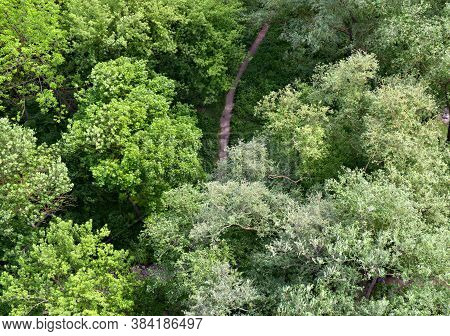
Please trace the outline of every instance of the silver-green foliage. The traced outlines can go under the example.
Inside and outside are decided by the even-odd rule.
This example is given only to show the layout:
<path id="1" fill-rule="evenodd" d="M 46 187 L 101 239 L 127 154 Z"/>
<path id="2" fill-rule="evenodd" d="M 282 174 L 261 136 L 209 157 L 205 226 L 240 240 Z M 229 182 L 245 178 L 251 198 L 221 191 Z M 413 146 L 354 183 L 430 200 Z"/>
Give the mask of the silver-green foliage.
<path id="1" fill-rule="evenodd" d="M 260 138 L 255 138 L 248 142 L 239 141 L 236 145 L 228 149 L 228 154 L 227 158 L 218 162 L 215 174 L 215 179 L 224 182 L 229 180 L 240 181 L 250 181 L 248 182 L 262 181 L 268 177 L 274 171 L 273 162 L 269 158 L 269 154 L 264 139 Z"/>
<path id="2" fill-rule="evenodd" d="M 277 260 L 291 260 L 286 264 L 297 265 L 298 280 L 284 288 L 278 310 L 279 314 L 324 315 L 396 314 L 400 311 L 404 314 L 447 314 L 447 307 L 442 303 L 448 295 L 447 282 L 448 255 L 447 251 L 449 232 L 446 226 L 436 228 L 426 224 L 414 199 L 413 192 L 406 187 L 399 187 L 390 182 L 383 174 L 373 177 L 367 177 L 363 173 L 349 171 L 338 180 L 328 182 L 326 198 L 316 196 L 298 212 L 286 218 L 285 226 L 279 239 L 270 244 L 269 250 L 274 258 L 274 268 Z M 372 291 L 368 290 L 370 283 L 379 279 Z M 421 308 L 416 307 L 416 301 L 421 301 Z"/>
<path id="3" fill-rule="evenodd" d="M 236 269 L 231 267 L 227 251 L 217 247 L 209 249 L 200 249 L 192 252 L 184 254 L 177 264 L 177 280 L 181 289 L 188 293 L 186 304 L 187 308 L 185 312 L 188 315 L 238 315 L 245 314 L 257 298 L 257 293 L 250 280 L 243 278 L 240 273 Z"/>

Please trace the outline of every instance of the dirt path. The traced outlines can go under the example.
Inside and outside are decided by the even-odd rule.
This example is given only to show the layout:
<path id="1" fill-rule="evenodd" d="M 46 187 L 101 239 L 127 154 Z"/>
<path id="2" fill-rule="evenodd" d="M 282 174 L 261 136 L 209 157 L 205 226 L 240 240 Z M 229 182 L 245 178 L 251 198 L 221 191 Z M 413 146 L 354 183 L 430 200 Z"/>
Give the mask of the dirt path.
<path id="1" fill-rule="evenodd" d="M 245 72 L 251 59 L 255 54 L 259 46 L 264 39 L 267 33 L 269 28 L 269 24 L 267 23 L 262 26 L 256 38 L 250 48 L 244 60 L 240 65 L 238 72 L 233 82 L 233 84 L 226 96 L 225 105 L 220 121 L 219 144 L 219 160 L 227 158 L 227 148 L 229 140 L 231 127 L 230 126 L 236 90 L 242 76 Z"/>

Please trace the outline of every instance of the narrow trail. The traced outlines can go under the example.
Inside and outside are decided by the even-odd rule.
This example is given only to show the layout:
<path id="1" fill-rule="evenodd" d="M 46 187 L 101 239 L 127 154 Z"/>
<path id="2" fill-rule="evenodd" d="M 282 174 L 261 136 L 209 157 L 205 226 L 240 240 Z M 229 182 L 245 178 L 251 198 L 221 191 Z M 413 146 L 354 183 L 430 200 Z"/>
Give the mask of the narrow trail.
<path id="1" fill-rule="evenodd" d="M 257 49 L 264 39 L 267 33 L 269 28 L 269 24 L 265 23 L 260 30 L 256 38 L 250 48 L 244 60 L 240 65 L 236 76 L 233 82 L 232 86 L 226 96 L 225 105 L 220 121 L 219 144 L 219 160 L 227 158 L 227 148 L 229 141 L 231 126 L 230 126 L 236 90 L 242 77 L 246 70 L 251 59 L 256 53 Z"/>

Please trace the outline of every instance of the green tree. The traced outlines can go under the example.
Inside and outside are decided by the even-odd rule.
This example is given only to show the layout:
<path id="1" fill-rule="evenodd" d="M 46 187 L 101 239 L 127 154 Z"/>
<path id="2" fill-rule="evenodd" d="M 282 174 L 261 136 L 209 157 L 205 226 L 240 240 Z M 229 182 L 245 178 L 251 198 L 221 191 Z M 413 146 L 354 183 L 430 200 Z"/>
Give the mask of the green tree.
<path id="1" fill-rule="evenodd" d="M 450 65 L 449 47 L 450 33 L 450 26 L 449 22 L 450 14 L 450 4 L 445 1 L 404 1 L 400 11 L 385 19 L 367 43 L 370 50 L 376 54 L 382 66 L 383 73 L 396 73 L 411 74 L 422 77 L 437 96 L 441 102 L 448 106 L 448 69 Z"/>
<path id="2" fill-rule="evenodd" d="M 383 76 L 401 73 L 419 75 L 425 78 L 441 101 L 447 105 L 449 51 L 448 40 L 449 3 L 441 0 L 435 1 L 414 0 L 410 1 L 398 0 L 311 0 L 303 1 L 281 0 L 260 0 L 261 8 L 253 14 L 261 20 L 270 20 L 280 23 L 284 26 L 281 38 L 290 42 L 295 52 L 305 58 L 308 54 L 313 53 L 317 61 L 335 61 L 358 50 L 376 54 L 380 61 Z"/>
<path id="3" fill-rule="evenodd" d="M 305 85 L 298 84 L 294 86 L 289 85 L 283 89 L 277 92 L 273 92 L 265 97 L 258 105 L 255 110 L 256 115 L 261 116 L 265 122 L 264 133 L 267 137 L 269 144 L 274 148 L 271 153 L 282 170 L 288 175 L 293 174 L 300 176 L 304 175 L 309 177 L 314 175 L 314 171 L 322 159 L 327 156 L 329 150 L 325 141 L 326 131 L 326 124 L 328 120 L 328 108 L 314 103 L 309 104 L 307 100 L 309 88 Z"/>
<path id="4" fill-rule="evenodd" d="M 443 108 L 448 110 L 449 26 L 450 5 L 443 0 L 0 0 L 0 213 L 0 313 L 11 315 L 245 315 L 448 315 L 449 281 L 449 149 Z M 218 162 L 208 154 L 206 140 L 216 141 L 218 105 L 211 105 L 231 86 L 231 76 L 244 56 L 243 46 L 264 23 L 271 29 L 238 87 L 234 110 L 229 157 Z M 207 177 L 202 170 L 202 155 L 210 173 Z M 211 136 L 204 140 L 199 125 Z"/>
<path id="5" fill-rule="evenodd" d="M 363 118 L 367 111 L 369 102 L 367 96 L 370 91 L 377 83 L 379 65 L 375 55 L 356 52 L 347 58 L 333 64 L 318 66 L 313 79 L 313 88 L 312 99 L 328 106 L 332 112 L 326 127 L 327 140 L 326 141 L 329 148 L 329 154 L 323 162 L 326 168 L 325 177 L 335 177 L 340 165 L 352 168 L 363 167 L 367 162 L 366 153 L 363 147 L 362 133 L 365 127 Z"/>
<path id="6" fill-rule="evenodd" d="M 150 255 L 153 260 L 158 264 L 163 264 L 170 268 L 174 265 L 184 252 L 188 251 L 191 244 L 189 237 L 190 232 L 200 207 L 205 199 L 205 195 L 198 189 L 190 185 L 183 185 L 182 187 L 167 191 L 162 196 L 162 203 L 161 212 L 152 214 L 146 219 L 144 227 L 139 237 L 141 246 L 145 251 L 146 256 Z"/>
<path id="7" fill-rule="evenodd" d="M 263 9 L 259 11 L 259 16 L 284 24 L 284 32 L 281 37 L 289 41 L 302 53 L 306 48 L 320 57 L 324 57 L 330 60 L 348 55 L 351 51 L 363 48 L 367 38 L 380 24 L 386 16 L 399 10 L 402 0 L 349 0 L 345 1 L 335 0 L 309 0 L 303 1 L 281 0 L 260 0 Z"/>
<path id="8" fill-rule="evenodd" d="M 274 266 L 288 269 L 295 265 L 298 278 L 283 289 L 278 310 L 279 314 L 308 315 L 367 315 L 412 314 L 448 314 L 448 308 L 444 302 L 448 294 L 446 269 L 448 265 L 446 246 L 448 242 L 448 226 L 435 228 L 426 224 L 413 195 L 413 191 L 406 186 L 399 187 L 392 183 L 382 173 L 370 178 L 359 172 L 349 171 L 337 180 L 328 182 L 326 198 L 314 197 L 297 212 L 286 217 L 286 225 L 280 238 L 274 241 L 269 248 Z M 416 301 L 421 301 L 421 306 L 416 306 Z"/>
<path id="9" fill-rule="evenodd" d="M 396 79 L 387 82 L 370 94 L 371 103 L 366 116 L 364 117 L 365 131 L 362 136 L 370 166 L 383 167 L 389 172 L 392 179 L 398 185 L 409 185 L 414 191 L 414 197 L 431 225 L 443 224 L 448 220 L 449 211 L 446 205 L 449 199 L 447 178 L 448 170 L 448 149 L 443 140 L 440 130 L 441 124 L 436 116 L 440 111 L 433 97 L 427 91 L 427 87 L 419 83 Z"/>
<path id="10" fill-rule="evenodd" d="M 338 181 L 328 180 L 324 198 L 318 194 L 299 208 L 294 207 L 281 218 L 266 255 L 258 253 L 253 257 L 248 275 L 254 278 L 254 282 L 267 299 L 267 307 L 274 307 L 281 314 L 339 315 L 344 314 L 445 314 L 447 310 L 444 303 L 447 296 L 445 267 L 448 263 L 448 253 L 444 251 L 448 240 L 448 208 L 445 204 L 449 202 L 447 149 L 444 144 L 437 116 L 439 109 L 424 83 L 411 78 L 394 77 L 377 81 L 378 62 L 374 56 L 358 53 L 333 65 L 319 67 L 310 86 L 297 83 L 267 97 L 256 108 L 267 119 L 264 131 L 268 141 L 278 145 L 271 155 L 278 161 L 299 162 L 308 147 L 295 146 L 296 130 L 300 127 L 317 127 L 323 131 L 311 133 L 320 136 L 314 148 L 325 149 L 322 159 L 311 164 L 308 170 L 300 171 L 305 175 L 325 171 L 320 180 L 339 175 Z M 313 104 L 325 108 L 319 119 L 299 119 L 297 115 Z M 373 173 L 369 176 L 359 172 L 339 172 L 340 165 L 360 168 Z M 309 132 L 299 132 L 299 136 L 306 137 Z M 420 307 L 414 305 L 421 301 Z"/>
<path id="11" fill-rule="evenodd" d="M 426 82 L 407 77 L 380 78 L 378 74 L 379 64 L 374 55 L 357 52 L 351 56 L 334 64 L 317 67 L 312 84 L 296 83 L 266 97 L 257 105 L 256 114 L 264 117 L 265 123 L 263 130 L 269 144 L 276 149 L 271 151 L 271 157 L 279 164 L 287 164 L 286 173 L 303 179 L 307 186 L 309 178 L 318 183 L 329 177 L 336 177 L 341 167 L 374 169 L 383 166 L 395 167 L 399 171 L 405 171 L 414 164 L 416 171 L 430 169 L 436 172 L 435 177 L 442 176 L 439 171 L 446 171 L 445 154 L 447 150 L 443 145 L 442 131 L 437 116 L 440 112 L 434 97 L 428 93 Z"/>
<path id="12" fill-rule="evenodd" d="M 166 193 L 163 195 L 164 212 L 150 216 L 147 221 L 141 236 L 142 243 L 150 249 L 157 261 L 171 264 L 180 257 L 183 251 L 188 251 L 192 247 L 200 247 L 220 245 L 221 241 L 227 241 L 231 252 L 244 265 L 249 255 L 255 251 L 262 248 L 278 231 L 281 218 L 296 205 L 293 200 L 284 194 L 269 190 L 262 182 L 231 181 L 223 183 L 214 181 L 205 184 L 201 190 L 185 186 Z"/>
<path id="13" fill-rule="evenodd" d="M 239 141 L 236 145 L 229 148 L 227 159 L 218 161 L 215 176 L 218 181 L 225 182 L 230 180 L 239 181 L 245 181 L 252 182 L 263 181 L 269 177 L 269 174 L 273 172 L 275 168 L 273 167 L 274 163 L 269 158 L 269 156 L 264 139 L 260 138 L 255 138 L 246 143 Z"/>
<path id="14" fill-rule="evenodd" d="M 215 244 L 223 238 L 231 235 L 232 240 L 239 241 L 239 237 L 246 237 L 255 243 L 260 238 L 264 238 L 274 234 L 278 231 L 279 220 L 293 204 L 292 200 L 280 193 L 272 192 L 260 182 L 239 182 L 231 181 L 223 184 L 216 182 L 206 183 L 205 194 L 205 200 L 200 207 L 190 234 L 192 240 L 209 244 Z M 243 243 L 236 247 L 240 250 L 251 250 L 254 246 Z M 246 254 L 241 252 L 243 258 Z"/>
<path id="15" fill-rule="evenodd" d="M 0 220 L 1 236 L 0 251 L 1 255 L 14 246 L 18 239 L 22 236 L 27 236 L 32 228 L 36 228 L 46 221 L 49 216 L 62 209 L 69 203 L 68 194 L 73 186 L 69 178 L 67 169 L 54 147 L 49 147 L 45 145 L 36 146 L 36 140 L 32 130 L 11 123 L 3 117 L 0 121 Z"/>
<path id="16" fill-rule="evenodd" d="M 210 249 L 200 249 L 189 253 L 183 254 L 176 267 L 176 280 L 181 291 L 185 296 L 185 304 L 186 308 L 185 313 L 188 315 L 238 315 L 245 314 L 257 297 L 257 293 L 249 280 L 242 277 L 240 273 L 231 267 L 227 249 L 214 247 Z"/>
<path id="17" fill-rule="evenodd" d="M 189 181 L 194 181 L 201 176 L 201 166 L 197 154 L 200 144 L 201 131 L 196 127 L 191 110 L 186 106 L 172 103 L 174 92 L 174 83 L 165 77 L 147 73 L 145 61 L 136 61 L 126 58 L 120 58 L 116 60 L 97 64 L 90 76 L 91 87 L 79 94 L 80 108 L 69 125 L 68 131 L 63 137 L 63 144 L 67 155 L 90 171 L 96 184 L 104 189 L 120 193 L 145 206 L 156 203 L 163 191 Z"/>
<path id="18" fill-rule="evenodd" d="M 67 2 L 64 17 L 71 48 L 70 57 L 73 61 L 74 71 L 80 79 L 97 63 L 123 56 L 134 57 L 148 60 L 149 66 L 177 81 L 179 93 L 192 102 L 198 104 L 215 101 L 218 95 L 228 89 L 231 82 L 229 69 L 234 68 L 243 52 L 238 45 L 242 27 L 240 23 L 241 4 L 239 0 L 226 1 L 208 0 L 195 1 L 177 0 L 159 0 L 155 1 L 129 0 L 112 1 L 108 0 L 71 0 Z"/>
<path id="19" fill-rule="evenodd" d="M 148 217 L 140 237 L 140 243 L 145 252 L 144 258 L 161 267 L 166 274 L 165 279 L 156 279 L 161 289 L 165 287 L 167 306 L 177 308 L 177 302 L 182 304 L 182 310 L 191 314 L 211 314 L 215 315 L 242 314 L 246 311 L 253 310 L 260 297 L 258 291 L 244 273 L 254 270 L 253 258 L 254 254 L 265 250 L 265 245 L 278 235 L 280 224 L 285 215 L 295 207 L 294 201 L 287 196 L 270 190 L 259 181 L 232 180 L 225 182 L 211 181 L 199 188 L 185 186 L 163 193 L 163 210 Z"/>
<path id="20" fill-rule="evenodd" d="M 54 0 L 1 0 L 0 6 L 0 111 L 4 115 L 21 118 L 28 119 L 28 113 L 37 102 L 43 113 L 53 108 L 56 112 L 62 112 L 55 95 L 55 90 L 61 83 L 63 79 L 57 68 L 63 63 L 64 59 L 62 55 L 66 45 L 65 35 L 59 23 L 60 7 Z"/>
<path id="21" fill-rule="evenodd" d="M 1 302 L 9 306 L 11 315 L 117 315 L 129 313 L 133 305 L 131 297 L 135 281 L 134 274 L 130 273 L 127 252 L 120 250 L 114 250 L 113 246 L 101 241 L 110 234 L 106 227 L 94 233 L 91 222 L 79 225 L 58 218 L 51 222 L 49 227 L 41 234 L 39 239 L 23 252 L 14 266 L 10 266 L 0 277 L 0 281 L 3 291 L 0 297 Z"/>

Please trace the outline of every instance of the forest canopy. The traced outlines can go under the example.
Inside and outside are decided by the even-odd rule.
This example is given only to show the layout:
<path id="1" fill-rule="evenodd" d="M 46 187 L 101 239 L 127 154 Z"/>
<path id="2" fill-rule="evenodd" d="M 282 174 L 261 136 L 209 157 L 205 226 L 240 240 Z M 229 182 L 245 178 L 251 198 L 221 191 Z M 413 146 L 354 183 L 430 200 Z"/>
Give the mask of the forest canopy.
<path id="1" fill-rule="evenodd" d="M 89 0 L 0 0 L 0 315 L 449 315 L 450 217 L 449 159 L 450 5 L 442 0 Z M 224 155 L 218 154 L 225 143 Z"/>

